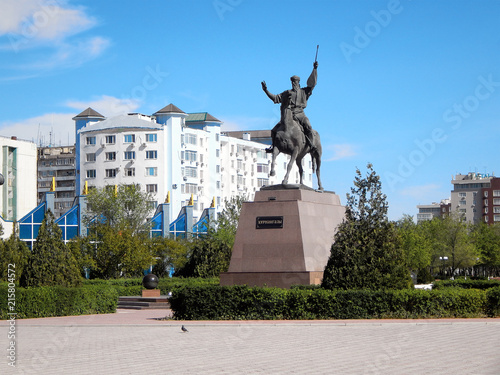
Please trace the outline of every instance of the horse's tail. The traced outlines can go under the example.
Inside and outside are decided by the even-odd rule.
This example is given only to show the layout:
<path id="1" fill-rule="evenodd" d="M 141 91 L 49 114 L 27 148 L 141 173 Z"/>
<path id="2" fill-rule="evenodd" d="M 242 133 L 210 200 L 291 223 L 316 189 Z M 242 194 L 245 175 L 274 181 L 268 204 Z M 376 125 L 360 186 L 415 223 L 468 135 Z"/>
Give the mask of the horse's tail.
<path id="1" fill-rule="evenodd" d="M 312 153 L 311 152 L 312 166 L 312 173 L 316 173 L 316 159 Z"/>

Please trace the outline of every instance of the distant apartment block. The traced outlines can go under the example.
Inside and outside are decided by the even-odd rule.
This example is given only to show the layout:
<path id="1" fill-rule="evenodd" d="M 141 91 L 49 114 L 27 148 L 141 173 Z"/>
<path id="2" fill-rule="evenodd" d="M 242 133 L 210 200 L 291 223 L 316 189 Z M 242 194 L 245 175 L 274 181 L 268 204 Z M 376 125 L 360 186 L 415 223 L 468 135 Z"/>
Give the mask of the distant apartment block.
<path id="1" fill-rule="evenodd" d="M 470 172 L 467 175 L 457 174 L 451 182 L 453 186 L 451 193 L 449 208 L 449 213 L 456 212 L 466 221 L 472 223 L 477 223 L 481 221 L 488 223 L 496 223 L 500 222 L 500 178 L 493 175 Z M 428 219 L 432 219 L 432 214 L 437 212 L 437 204 L 416 206 L 420 211 L 417 215 L 417 221 Z M 443 210 L 442 205 L 439 209 Z"/>
<path id="2" fill-rule="evenodd" d="M 69 210 L 73 204 L 74 199 L 76 195 L 76 174 L 75 151 L 75 146 L 65 146 L 61 147 L 42 147 L 38 148 L 38 160 L 37 164 L 38 174 L 38 204 L 42 200 L 45 194 L 50 191 L 53 183 L 56 186 L 53 186 L 55 195 L 54 202 L 54 216 L 57 218 Z"/>
<path id="3" fill-rule="evenodd" d="M 439 203 L 433 202 L 432 204 L 426 205 L 418 205 L 417 208 L 418 208 L 417 221 L 418 222 L 429 220 L 431 220 L 436 217 L 444 217 L 449 215 L 451 207 L 450 199 L 444 199 Z"/>
<path id="4" fill-rule="evenodd" d="M 12 224 L 7 222 L 17 221 L 25 215 L 36 206 L 36 189 L 37 185 L 36 176 L 36 169 L 37 151 L 35 143 L 30 141 L 18 140 L 16 136 L 11 138 L 0 136 L 0 160 L 1 172 L 4 177 L 4 183 L 0 188 L 0 210 L 4 232 L 4 238 L 10 234 L 12 229 Z"/>

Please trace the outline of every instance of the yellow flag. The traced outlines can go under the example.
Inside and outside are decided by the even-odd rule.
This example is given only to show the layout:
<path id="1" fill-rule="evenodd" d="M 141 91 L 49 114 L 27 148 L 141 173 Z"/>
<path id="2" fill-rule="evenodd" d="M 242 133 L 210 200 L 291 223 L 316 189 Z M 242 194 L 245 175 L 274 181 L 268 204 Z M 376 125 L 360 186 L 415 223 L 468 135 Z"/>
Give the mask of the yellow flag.
<path id="1" fill-rule="evenodd" d="M 194 204 L 193 194 L 192 193 L 189 201 L 188 206 L 193 206 Z"/>
<path id="2" fill-rule="evenodd" d="M 83 195 L 87 195 L 88 193 L 88 181 L 85 181 L 83 191 Z"/>
<path id="3" fill-rule="evenodd" d="M 52 177 L 52 182 L 50 188 L 50 192 L 55 192 L 56 188 L 55 177 Z"/>

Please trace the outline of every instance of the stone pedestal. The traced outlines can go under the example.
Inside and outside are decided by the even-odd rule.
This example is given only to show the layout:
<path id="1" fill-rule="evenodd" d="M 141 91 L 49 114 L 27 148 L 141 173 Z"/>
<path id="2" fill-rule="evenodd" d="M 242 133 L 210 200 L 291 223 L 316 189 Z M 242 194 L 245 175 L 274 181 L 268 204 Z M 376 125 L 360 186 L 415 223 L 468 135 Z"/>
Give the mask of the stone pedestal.
<path id="1" fill-rule="evenodd" d="M 152 298 L 156 297 L 160 297 L 160 293 L 161 293 L 160 289 L 143 289 L 142 292 L 142 297 Z"/>
<path id="2" fill-rule="evenodd" d="M 296 284 L 308 285 L 321 283 L 324 269 L 328 260 L 333 239 L 337 226 L 343 221 L 346 207 L 341 206 L 339 196 L 331 192 L 319 192 L 301 185 L 278 185 L 262 189 L 256 193 L 254 202 L 243 203 L 230 264 L 228 272 L 220 274 L 220 285 L 273 286 L 287 288 Z"/>

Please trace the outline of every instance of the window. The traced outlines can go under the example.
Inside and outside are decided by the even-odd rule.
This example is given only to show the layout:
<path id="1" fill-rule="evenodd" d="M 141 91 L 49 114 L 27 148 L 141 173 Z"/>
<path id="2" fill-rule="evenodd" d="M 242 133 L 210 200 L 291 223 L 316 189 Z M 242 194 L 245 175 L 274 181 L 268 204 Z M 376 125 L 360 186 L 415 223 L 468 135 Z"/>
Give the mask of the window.
<path id="1" fill-rule="evenodd" d="M 92 170 L 87 170 L 86 173 L 86 177 L 90 179 L 91 178 L 96 178 L 96 170 L 94 169 L 90 169 Z"/>
<path id="2" fill-rule="evenodd" d="M 500 214 L 500 207 L 493 207 L 493 213 L 498 214 Z"/>
<path id="3" fill-rule="evenodd" d="M 500 205 L 500 198 L 494 198 L 493 201 L 493 205 Z"/>
<path id="4" fill-rule="evenodd" d="M 155 167 L 149 167 L 147 168 L 146 169 L 146 175 L 149 176 L 157 176 L 157 168 Z"/>
<path id="5" fill-rule="evenodd" d="M 157 142 L 157 134 L 155 133 L 151 134 L 146 134 L 146 142 Z"/>
<path id="6" fill-rule="evenodd" d="M 146 192 L 149 193 L 157 193 L 158 189 L 157 188 L 157 184 L 146 184 Z"/>
<path id="7" fill-rule="evenodd" d="M 127 160 L 131 160 L 135 159 L 135 151 L 125 151 L 124 154 L 124 159 Z"/>
<path id="8" fill-rule="evenodd" d="M 269 184 L 269 180 L 264 178 L 258 178 L 257 181 L 257 186 L 260 187 L 265 186 Z"/>
<path id="9" fill-rule="evenodd" d="M 114 135 L 109 135 L 105 137 L 105 143 L 108 144 L 115 144 L 116 142 L 116 136 Z"/>
<path id="10" fill-rule="evenodd" d="M 244 165 L 242 160 L 237 160 L 237 169 L 244 169 Z"/>
<path id="11" fill-rule="evenodd" d="M 459 195 L 459 197 L 464 198 L 466 197 L 466 192 L 461 192 L 457 195 Z"/>
<path id="12" fill-rule="evenodd" d="M 146 151 L 146 159 L 157 159 L 157 151 L 155 150 L 149 150 L 151 151 Z"/>
<path id="13" fill-rule="evenodd" d="M 125 171 L 125 176 L 127 176 L 131 177 L 135 176 L 135 168 L 125 168 L 124 173 Z"/>
<path id="14" fill-rule="evenodd" d="M 197 136 L 193 134 L 186 133 L 184 136 L 184 142 L 188 144 L 196 145 L 197 143 Z"/>
<path id="15" fill-rule="evenodd" d="M 147 203 L 148 207 L 152 210 L 157 210 L 155 209 L 159 206 L 158 205 L 157 201 L 148 201 Z"/>
<path id="16" fill-rule="evenodd" d="M 216 173 L 220 173 L 220 165 L 216 165 Z"/>
<path id="17" fill-rule="evenodd" d="M 220 150 L 218 149 L 216 149 L 216 157 L 220 157 Z"/>
<path id="18" fill-rule="evenodd" d="M 181 188 L 181 192 L 183 193 L 190 194 L 196 194 L 197 192 L 197 184 L 191 184 L 187 183 L 189 184 L 182 184 Z"/>
<path id="19" fill-rule="evenodd" d="M 493 221 L 496 222 L 500 222 L 500 215 L 494 215 L 493 217 Z"/>
<path id="20" fill-rule="evenodd" d="M 116 159 L 116 152 L 106 152 L 106 161 L 115 161 Z"/>
<path id="21" fill-rule="evenodd" d="M 187 177 L 192 177 L 196 178 L 197 176 L 197 168 L 191 167 L 187 167 L 185 168 L 184 169 L 184 176 Z"/>
<path id="22" fill-rule="evenodd" d="M 500 190 L 493 190 L 493 196 L 496 197 L 500 197 Z"/>
<path id="23" fill-rule="evenodd" d="M 116 169 L 112 168 L 114 169 L 106 169 L 106 177 L 108 178 L 112 178 L 116 177 Z"/>
<path id="24" fill-rule="evenodd" d="M 194 151 L 184 151 L 184 160 L 188 161 L 192 161 L 193 162 L 197 161 L 197 153 Z"/>
<path id="25" fill-rule="evenodd" d="M 96 160 L 96 154 L 94 153 L 87 153 L 86 156 L 86 161 L 89 162 L 95 162 Z"/>
<path id="26" fill-rule="evenodd" d="M 86 138 L 86 145 L 95 145 L 96 143 L 96 137 L 94 136 L 89 136 L 87 137 Z"/>
<path id="27" fill-rule="evenodd" d="M 124 135 L 124 143 L 134 143 L 135 141 L 135 134 L 128 134 Z"/>
<path id="28" fill-rule="evenodd" d="M 257 172 L 260 173 L 269 173 L 269 165 L 267 164 L 257 164 Z"/>

